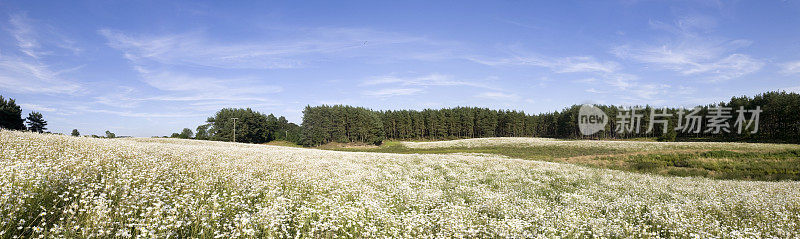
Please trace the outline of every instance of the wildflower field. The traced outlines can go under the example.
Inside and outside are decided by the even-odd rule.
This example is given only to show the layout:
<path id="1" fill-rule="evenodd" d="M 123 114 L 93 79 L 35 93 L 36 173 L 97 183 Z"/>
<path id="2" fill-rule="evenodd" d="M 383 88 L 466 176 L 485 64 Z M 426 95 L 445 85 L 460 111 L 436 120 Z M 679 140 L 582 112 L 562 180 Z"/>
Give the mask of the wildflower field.
<path id="1" fill-rule="evenodd" d="M 800 238 L 800 181 L 721 180 L 704 177 L 677 177 L 582 166 L 567 163 L 517 159 L 495 154 L 442 154 L 347 152 L 274 146 L 174 139 L 97 139 L 5 131 L 0 133 L 0 237 L 45 237 L 60 238 L 89 237 L 150 238 L 154 237 L 207 238 L 271 237 L 280 238 L 345 238 L 534 237 L 693 237 Z M 791 145 L 710 145 L 708 150 L 730 150 L 735 153 L 784 153 L 796 149 Z M 630 152 L 655 147 L 708 147 L 700 143 L 642 144 L 620 142 L 607 147 L 610 152 Z M 579 154 L 604 153 L 605 142 Z M 409 143 L 410 147 L 439 147 L 445 143 Z M 467 143 L 492 144 L 497 140 L 484 139 Z M 558 144 L 590 144 L 575 141 Z M 556 153 L 545 150 L 541 157 Z M 528 144 L 527 148 L 541 147 Z"/>
<path id="2" fill-rule="evenodd" d="M 390 141 L 379 147 L 332 147 L 331 150 L 413 154 L 448 154 L 459 153 L 500 155 L 514 158 L 567 163 L 599 168 L 622 170 L 631 172 L 675 176 L 696 176 L 721 179 L 758 180 L 765 181 L 800 180 L 800 145 L 792 144 L 741 143 L 719 142 L 658 142 L 591 140 L 561 140 L 542 138 L 505 137 L 503 138 L 482 138 L 427 142 L 406 142 Z"/>

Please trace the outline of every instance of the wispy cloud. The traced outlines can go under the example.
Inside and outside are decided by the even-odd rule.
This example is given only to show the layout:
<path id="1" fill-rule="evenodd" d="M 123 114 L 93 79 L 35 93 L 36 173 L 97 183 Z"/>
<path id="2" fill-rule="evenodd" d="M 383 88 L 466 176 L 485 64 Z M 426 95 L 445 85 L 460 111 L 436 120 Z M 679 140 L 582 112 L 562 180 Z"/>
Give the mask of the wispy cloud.
<path id="1" fill-rule="evenodd" d="M 57 31 L 52 27 L 45 24 L 39 23 L 27 17 L 26 13 L 18 13 L 9 15 L 8 26 L 6 29 L 15 40 L 19 51 L 35 59 L 38 59 L 44 56 L 56 54 L 56 50 L 61 49 L 67 50 L 74 55 L 82 52 L 81 48 L 77 46 L 75 41 L 67 37 L 63 34 Z M 45 46 L 51 47 L 45 50 Z"/>
<path id="2" fill-rule="evenodd" d="M 199 31 L 174 34 L 156 35 L 136 35 L 109 29 L 102 29 L 98 32 L 107 39 L 109 46 L 124 51 L 126 57 L 132 60 L 150 60 L 163 64 L 192 65 L 232 69 L 275 69 L 304 67 L 316 62 L 334 58 L 365 57 L 386 58 L 390 57 L 409 58 L 431 58 L 430 52 L 435 52 L 439 43 L 420 37 L 407 36 L 401 34 L 363 29 L 337 28 L 317 28 L 307 29 L 299 28 L 292 31 L 279 32 L 286 37 L 261 39 L 256 41 L 224 42 L 211 38 Z"/>
<path id="3" fill-rule="evenodd" d="M 42 45 L 38 39 L 38 33 L 35 25 L 31 24 L 31 20 L 24 14 L 12 14 L 8 20 L 9 26 L 6 30 L 13 36 L 17 43 L 17 50 L 23 54 L 14 54 L 6 51 L 0 57 L 0 88 L 13 92 L 30 93 L 67 94 L 76 94 L 83 89 L 79 83 L 64 79 L 63 74 L 67 73 L 77 68 L 62 70 L 54 70 L 43 61 L 49 53 L 41 51 Z"/>
<path id="4" fill-rule="evenodd" d="M 453 79 L 453 76 L 436 73 L 431 74 L 411 77 L 399 77 L 391 75 L 376 77 L 371 78 L 362 82 L 360 86 L 368 86 L 390 84 L 395 84 L 405 86 L 465 86 L 482 88 L 495 89 L 497 88 L 480 82 L 457 80 Z"/>
<path id="5" fill-rule="evenodd" d="M 612 48 L 611 53 L 623 59 L 629 59 L 652 65 L 662 69 L 672 70 L 685 75 L 698 75 L 711 81 L 722 81 L 740 77 L 758 71 L 765 65 L 764 61 L 736 51 L 749 46 L 752 42 L 745 39 L 727 40 L 720 37 L 710 37 L 696 32 L 712 28 L 716 25 L 714 19 L 697 16 L 682 18 L 671 24 L 654 21 L 650 23 L 654 29 L 666 31 L 670 34 L 669 40 L 656 44 L 626 44 Z"/>
<path id="6" fill-rule="evenodd" d="M 585 92 L 598 94 L 601 93 L 605 93 L 605 91 L 601 91 L 594 88 L 588 88 L 590 89 L 586 89 Z"/>
<path id="7" fill-rule="evenodd" d="M 142 90 L 148 94 L 139 93 L 132 97 L 129 92 L 120 92 L 96 98 L 98 103 L 112 105 L 119 99 L 136 103 L 125 105 L 115 105 L 119 107 L 128 108 L 137 106 L 143 102 L 157 101 L 180 102 L 190 109 L 198 111 L 205 111 L 245 104 L 250 107 L 280 105 L 268 95 L 281 92 L 284 88 L 263 78 L 249 74 L 247 69 L 267 69 L 296 67 L 300 62 L 281 57 L 311 51 L 313 47 L 323 51 L 336 51 L 333 45 L 318 46 L 304 45 L 300 43 L 290 43 L 281 46 L 249 44 L 229 44 L 217 43 L 198 33 L 143 37 L 139 36 L 135 37 L 119 32 L 105 29 L 98 32 L 108 39 L 108 45 L 121 51 L 138 73 L 142 82 L 156 90 Z M 218 68 L 208 73 L 199 74 L 196 69 L 197 66 Z"/>
<path id="8" fill-rule="evenodd" d="M 171 91 L 203 94 L 226 95 L 235 96 L 276 93 L 282 91 L 282 87 L 264 84 L 256 79 L 250 78 L 224 78 L 192 75 L 185 73 L 178 73 L 171 71 L 155 71 L 147 70 L 142 67 L 138 67 L 138 71 L 142 74 L 144 82 L 153 87 L 163 91 Z"/>
<path id="9" fill-rule="evenodd" d="M 42 53 L 38 52 L 40 45 L 36 37 L 36 33 L 30 23 L 30 21 L 25 14 L 19 13 L 21 14 L 12 14 L 9 19 L 9 23 L 10 29 L 8 30 L 10 34 L 14 37 L 17 42 L 18 49 L 22 52 L 29 56 L 34 58 L 38 58 Z"/>
<path id="10" fill-rule="evenodd" d="M 638 79 L 637 75 L 620 73 L 621 74 L 609 74 L 604 76 L 604 82 L 608 85 L 614 87 L 618 90 L 623 91 L 629 89 L 637 84 Z"/>
<path id="11" fill-rule="evenodd" d="M 50 107 L 34 104 L 20 103 L 22 104 L 19 104 L 20 107 L 26 110 L 38 111 L 43 112 L 55 112 L 57 109 Z"/>
<path id="12" fill-rule="evenodd" d="M 494 92 L 485 92 L 478 95 L 477 96 L 477 97 L 494 100 L 501 101 L 515 101 L 520 99 L 520 96 L 517 95 L 512 93 Z"/>
<path id="13" fill-rule="evenodd" d="M 479 57 L 465 57 L 474 62 L 491 66 L 534 66 L 547 68 L 556 73 L 594 72 L 600 72 L 609 73 L 617 71 L 620 67 L 618 63 L 611 61 L 600 61 L 591 56 L 548 57 L 536 54 L 513 52 L 512 56 L 508 57 L 493 58 Z"/>
<path id="14" fill-rule="evenodd" d="M 398 96 L 411 95 L 419 93 L 424 91 L 422 89 L 414 88 L 388 88 L 390 89 L 385 89 L 373 90 L 363 91 L 362 94 L 367 96 L 382 97 L 389 97 Z"/>
<path id="15" fill-rule="evenodd" d="M 795 61 L 791 62 L 788 62 L 781 64 L 781 68 L 782 68 L 781 72 L 785 74 L 796 74 L 800 73 L 800 61 Z"/>
<path id="16" fill-rule="evenodd" d="M 63 79 L 60 72 L 52 71 L 49 66 L 32 59 L 26 59 L 17 57 L 2 55 L 0 58 L 0 88 L 14 92 L 30 93 L 67 94 L 77 94 L 82 88 L 78 83 Z"/>
<path id="17" fill-rule="evenodd" d="M 87 108 L 83 107 L 79 107 L 79 110 L 87 112 L 96 113 L 109 114 L 126 117 L 145 118 L 177 118 L 198 117 L 207 116 L 204 114 L 192 113 L 188 112 L 168 113 L 156 113 L 144 112 L 122 111 L 113 110 L 97 109 Z"/>

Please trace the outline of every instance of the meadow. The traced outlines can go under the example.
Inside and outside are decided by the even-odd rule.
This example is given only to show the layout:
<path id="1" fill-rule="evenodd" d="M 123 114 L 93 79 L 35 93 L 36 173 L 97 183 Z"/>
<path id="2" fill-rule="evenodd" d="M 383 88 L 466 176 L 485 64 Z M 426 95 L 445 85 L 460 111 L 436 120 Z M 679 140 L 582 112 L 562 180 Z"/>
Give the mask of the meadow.
<path id="1" fill-rule="evenodd" d="M 602 140 L 562 140 L 546 138 L 513 137 L 483 138 L 425 142 L 412 142 L 390 141 L 385 143 L 380 147 L 322 147 L 330 150 L 415 154 L 447 154 L 462 153 L 499 155 L 513 158 L 568 163 L 598 168 L 603 168 L 642 173 L 677 176 L 698 176 L 721 179 L 758 180 L 767 181 L 800 180 L 800 145 L 792 144 L 743 143 L 731 142 L 661 142 Z"/>
<path id="2" fill-rule="evenodd" d="M 719 180 L 706 177 L 678 177 L 578 165 L 553 159 L 618 154 L 637 157 L 635 153 L 648 150 L 709 150 L 696 153 L 725 151 L 744 154 L 724 157 L 755 158 L 747 154 L 775 154 L 774 158 L 789 158 L 785 153 L 797 148 L 792 145 L 723 144 L 708 143 L 631 143 L 564 141 L 512 138 L 419 143 L 400 143 L 366 150 L 442 150 L 435 153 L 409 153 L 347 152 L 278 146 L 161 138 L 97 139 L 7 131 L 0 131 L 0 237 L 88 238 L 92 237 L 139 238 L 166 237 L 193 238 L 238 238 L 261 237 L 288 238 L 356 238 L 527 237 L 608 238 L 631 237 L 660 238 L 796 238 L 800 237 L 800 181 Z M 512 158 L 501 153 L 443 152 L 495 147 L 513 149 L 542 147 L 529 158 Z M 529 141 L 540 141 L 533 147 Z"/>

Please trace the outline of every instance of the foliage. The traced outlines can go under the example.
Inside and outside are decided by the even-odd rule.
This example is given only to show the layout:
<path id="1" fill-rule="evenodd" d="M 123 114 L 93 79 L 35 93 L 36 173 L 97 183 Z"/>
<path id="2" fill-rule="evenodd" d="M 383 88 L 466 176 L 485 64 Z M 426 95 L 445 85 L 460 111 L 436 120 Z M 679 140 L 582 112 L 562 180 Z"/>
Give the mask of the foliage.
<path id="1" fill-rule="evenodd" d="M 653 131 L 647 132 L 649 118 L 654 108 L 650 106 L 644 106 L 637 112 L 643 115 L 639 133 L 617 133 L 616 117 L 620 107 L 603 105 L 596 105 L 610 118 L 605 130 L 590 136 L 582 136 L 578 130 L 579 105 L 574 105 L 557 112 L 529 115 L 521 111 L 507 110 L 493 110 L 485 108 L 467 107 L 459 107 L 442 109 L 373 111 L 365 108 L 339 105 L 308 107 L 304 110 L 303 127 L 305 140 L 303 144 L 312 146 L 332 142 L 356 142 L 377 143 L 376 139 L 442 139 L 496 137 L 540 137 L 563 138 L 622 139 L 644 137 L 653 137 L 663 141 L 686 140 L 696 138 L 706 138 L 714 140 L 738 140 L 800 142 L 800 101 L 800 94 L 783 92 L 768 92 L 752 97 L 734 97 L 728 102 L 703 106 L 700 115 L 707 115 L 708 108 L 719 106 L 732 108 L 733 117 L 727 121 L 731 132 L 724 132 L 720 134 L 680 132 L 673 130 L 677 124 L 677 108 L 667 108 L 667 113 L 672 114 L 667 125 L 667 133 L 663 134 L 663 124 L 653 124 Z M 734 112 L 741 106 L 748 111 L 760 106 L 763 111 L 760 116 L 758 134 L 750 134 L 748 130 L 754 130 L 754 125 L 739 134 L 734 125 L 737 116 Z M 379 122 L 373 121 L 374 117 L 379 117 Z M 365 132 L 374 132 L 370 135 L 364 135 Z M 378 126 L 381 130 L 370 130 Z M 657 113 L 661 113 L 661 109 L 655 109 Z"/>
<path id="2" fill-rule="evenodd" d="M 178 134 L 178 138 L 187 139 L 193 138 L 194 134 L 189 128 L 185 128 L 181 131 L 182 132 Z"/>
<path id="3" fill-rule="evenodd" d="M 115 133 L 111 132 L 107 130 L 105 132 L 105 138 L 116 138 L 116 137 Z"/>
<path id="4" fill-rule="evenodd" d="M 71 136 L 75 136 L 76 137 L 80 136 L 80 134 L 78 130 L 77 129 L 73 129 L 71 133 Z"/>
<path id="5" fill-rule="evenodd" d="M 211 126 L 208 124 L 205 124 L 198 126 L 196 129 L 195 139 L 202 140 L 206 140 L 210 137 L 208 132 L 208 128 Z"/>
<path id="6" fill-rule="evenodd" d="M 236 142 L 255 143 L 263 143 L 278 139 L 298 142 L 300 137 L 298 126 L 289 122 L 283 117 L 277 118 L 272 114 L 266 115 L 248 108 L 244 109 L 225 108 L 217 112 L 214 116 L 206 119 L 210 126 L 207 137 L 212 140 L 221 141 L 233 141 L 234 121 L 232 118 L 237 118 L 235 127 L 236 137 Z"/>
<path id="7" fill-rule="evenodd" d="M 380 117 L 380 113 L 361 107 L 355 107 L 339 105 L 330 106 L 326 105 L 313 107 L 307 106 L 303 111 L 302 136 L 302 144 L 309 146 L 314 146 L 324 144 L 330 142 L 339 142 L 343 143 L 352 142 L 364 142 L 374 144 L 380 144 L 383 139 L 383 125 Z"/>
<path id="8" fill-rule="evenodd" d="M 0 128 L 14 130 L 25 130 L 24 121 L 22 117 L 22 111 L 20 106 L 16 104 L 14 99 L 6 99 L 0 94 Z"/>
<path id="9" fill-rule="evenodd" d="M 42 114 L 38 112 L 31 112 L 27 118 L 26 118 L 28 126 L 28 130 L 33 132 L 42 133 L 46 130 L 47 121 L 44 120 Z"/>

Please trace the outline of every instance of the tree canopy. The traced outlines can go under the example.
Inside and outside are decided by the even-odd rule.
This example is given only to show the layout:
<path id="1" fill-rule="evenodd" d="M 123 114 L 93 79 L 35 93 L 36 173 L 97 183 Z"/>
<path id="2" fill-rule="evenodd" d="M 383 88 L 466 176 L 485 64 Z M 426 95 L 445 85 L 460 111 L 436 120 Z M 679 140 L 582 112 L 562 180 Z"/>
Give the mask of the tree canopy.
<path id="1" fill-rule="evenodd" d="M 211 126 L 208 124 L 205 124 L 198 126 L 196 129 L 195 139 L 202 140 L 207 140 L 209 137 L 208 128 Z"/>
<path id="2" fill-rule="evenodd" d="M 178 138 L 187 139 L 189 139 L 193 137 L 194 135 L 191 129 L 187 128 L 184 128 L 178 136 Z"/>
<path id="3" fill-rule="evenodd" d="M 248 108 L 244 109 L 226 108 L 217 112 L 214 116 L 207 119 L 209 126 L 206 132 L 207 139 L 222 141 L 233 141 L 234 127 L 234 122 L 233 118 L 236 118 L 235 122 L 236 142 L 253 143 L 263 143 L 275 140 L 286 140 L 297 143 L 300 138 L 299 134 L 301 129 L 296 124 L 290 123 L 283 117 L 277 118 L 272 114 L 266 115 Z"/>
<path id="4" fill-rule="evenodd" d="M 361 107 L 356 107 L 340 105 L 331 106 L 323 105 L 314 107 L 308 106 L 303 110 L 302 137 L 301 143 L 308 146 L 324 144 L 330 142 L 362 142 L 374 144 L 380 144 L 384 137 L 383 124 L 381 120 L 381 113 Z"/>
<path id="5" fill-rule="evenodd" d="M 716 140 L 739 140 L 800 142 L 800 98 L 800 94 L 783 92 L 769 92 L 750 97 L 745 96 L 734 97 L 729 101 L 700 107 L 702 126 L 706 127 L 712 110 L 717 107 L 729 108 L 734 112 L 741 107 L 749 110 L 758 107 L 762 110 L 758 134 L 750 134 L 748 130 L 741 134 L 734 130 L 716 134 L 704 131 L 699 133 L 670 130 L 663 131 L 664 124 L 653 124 L 653 131 L 647 131 L 651 112 L 673 114 L 666 124 L 667 129 L 676 129 L 677 114 L 683 109 L 667 108 L 665 112 L 647 105 L 639 107 L 642 119 L 640 132 L 620 132 L 616 117 L 620 111 L 620 107 L 608 105 L 597 105 L 610 119 L 604 130 L 591 136 L 585 136 L 580 133 L 578 123 L 580 105 L 574 105 L 559 111 L 530 115 L 521 111 L 507 110 L 497 110 L 473 107 L 459 107 L 442 109 L 373 111 L 365 108 L 341 105 L 306 107 L 304 111 L 302 128 L 303 144 L 311 146 L 334 142 L 350 142 L 379 143 L 383 138 L 396 139 L 440 139 L 486 137 L 516 137 L 521 136 L 534 137 L 569 138 L 611 138 L 656 137 L 661 140 L 668 141 L 694 138 Z M 734 129 L 736 116 L 720 121 Z"/>
<path id="6" fill-rule="evenodd" d="M 34 132 L 35 132 L 41 133 L 48 129 L 46 127 L 47 123 L 48 122 L 44 120 L 42 114 L 38 112 L 31 112 L 27 118 L 26 118 L 28 126 L 28 130 Z"/>
<path id="7" fill-rule="evenodd" d="M 0 94 L 0 128 L 15 130 L 24 130 L 25 128 L 24 123 L 25 121 L 22 117 L 22 112 L 21 107 L 16 104 L 14 99 L 6 99 Z"/>

